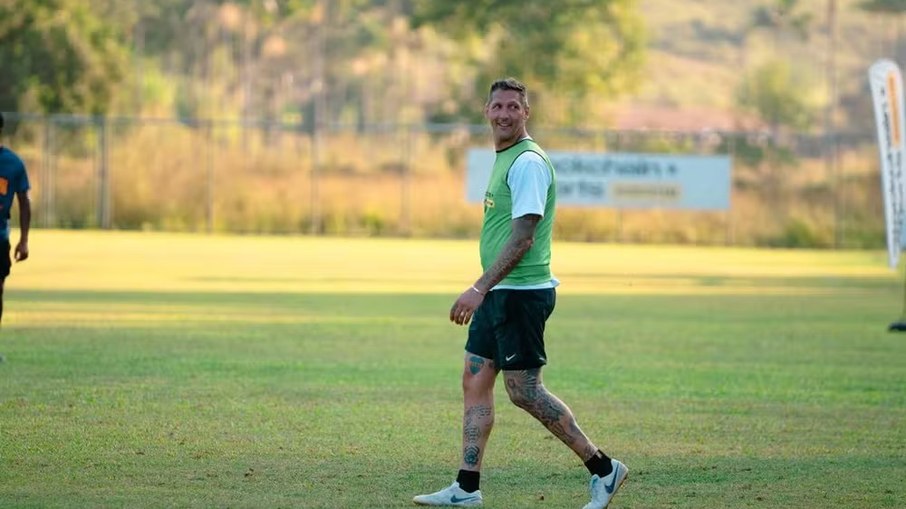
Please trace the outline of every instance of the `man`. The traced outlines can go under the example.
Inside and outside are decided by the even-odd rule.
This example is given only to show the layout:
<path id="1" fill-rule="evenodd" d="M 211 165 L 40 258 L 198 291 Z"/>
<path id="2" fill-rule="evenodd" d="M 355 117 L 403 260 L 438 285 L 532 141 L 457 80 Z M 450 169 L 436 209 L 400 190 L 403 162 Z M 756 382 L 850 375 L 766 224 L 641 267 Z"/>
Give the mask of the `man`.
<path id="1" fill-rule="evenodd" d="M 483 503 L 479 486 L 481 462 L 494 420 L 493 388 L 498 374 L 502 370 L 507 392 L 511 401 L 534 417 L 579 456 L 591 474 L 590 489 L 592 499 L 584 509 L 604 509 L 629 473 L 626 466 L 604 454 L 580 429 L 570 409 L 543 386 L 541 370 L 547 361 L 543 337 L 546 321 L 554 309 L 558 282 L 550 272 L 551 241 L 556 199 L 555 171 L 549 159 L 527 133 L 526 126 L 530 110 L 525 86 L 512 77 L 492 83 L 484 113 L 491 127 L 497 154 L 485 197 L 480 249 L 483 275 L 459 296 L 450 310 L 450 320 L 459 325 L 469 324 L 462 381 L 464 397 L 462 459 L 456 481 L 450 486 L 433 494 L 415 496 L 414 502 L 419 505 L 442 506 L 478 506 Z"/>
<path id="2" fill-rule="evenodd" d="M 14 194 L 18 202 L 20 233 L 19 241 L 15 248 L 14 257 L 17 262 L 25 261 L 29 257 L 28 242 L 31 214 L 30 199 L 28 193 L 30 187 L 25 166 L 21 159 L 10 149 L 0 144 L 0 252 L 0 308 L 0 321 L 2 321 L 3 305 L 3 292 L 5 280 L 9 274 L 11 266 L 10 254 L 10 231 L 9 222 Z M 0 112 L 0 136 L 4 126 L 4 118 Z"/>

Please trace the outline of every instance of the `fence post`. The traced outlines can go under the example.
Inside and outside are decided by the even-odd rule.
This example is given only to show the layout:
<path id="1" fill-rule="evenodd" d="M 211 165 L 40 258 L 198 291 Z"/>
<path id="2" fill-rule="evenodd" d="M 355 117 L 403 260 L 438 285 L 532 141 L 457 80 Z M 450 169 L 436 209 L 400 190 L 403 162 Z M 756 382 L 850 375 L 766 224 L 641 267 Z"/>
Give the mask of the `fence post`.
<path id="1" fill-rule="evenodd" d="M 97 131 L 98 138 L 96 160 L 97 167 L 98 197 L 97 222 L 100 228 L 105 229 L 111 229 L 111 208 L 108 157 L 107 128 L 107 121 L 105 116 L 97 117 L 95 126 Z"/>
<path id="2" fill-rule="evenodd" d="M 205 172 L 206 176 L 206 198 L 205 223 L 206 233 L 212 233 L 214 222 L 214 203 L 215 199 L 213 153 L 215 149 L 213 137 L 213 120 L 208 118 L 206 128 Z"/>
<path id="3" fill-rule="evenodd" d="M 317 235 L 323 233 L 319 189 L 319 179 L 322 168 L 324 145 L 324 133 L 326 126 L 327 102 L 325 85 L 326 35 L 328 24 L 326 17 L 329 4 L 324 0 L 318 0 L 315 7 L 317 20 L 314 35 L 314 72 L 315 76 L 314 105 L 314 117 L 312 125 L 312 164 L 310 174 L 310 201 L 311 221 L 310 234 Z"/>
<path id="4" fill-rule="evenodd" d="M 735 188 L 735 184 L 733 176 L 733 167 L 735 166 L 736 152 L 736 132 L 724 135 L 727 137 L 727 149 L 731 167 L 730 196 L 730 204 L 726 213 L 726 246 L 732 246 L 736 244 L 734 223 L 733 218 L 733 213 Z"/>
<path id="5" fill-rule="evenodd" d="M 55 227 L 53 208 L 53 158 L 52 123 L 50 117 L 46 115 L 43 117 L 44 123 L 42 154 L 42 173 L 41 184 L 42 188 L 40 194 L 41 200 L 40 207 L 43 217 L 41 224 L 45 227 Z"/>
<path id="6" fill-rule="evenodd" d="M 319 188 L 319 182 L 323 149 L 321 129 L 317 124 L 317 119 L 312 127 L 311 140 L 311 161 L 309 174 L 310 180 L 310 228 L 309 233 L 313 235 L 318 235 L 322 233 Z"/>
<path id="7" fill-rule="evenodd" d="M 401 212 L 399 230 L 403 236 L 409 236 L 411 232 L 411 170 L 413 143 L 413 127 L 408 124 L 404 127 L 405 139 L 403 146 L 404 153 L 400 177 L 401 177 Z"/>
<path id="8" fill-rule="evenodd" d="M 616 221 L 615 226 L 616 232 L 616 243 L 622 243 L 623 239 L 623 210 L 619 205 L 615 205 L 615 217 Z M 618 132 L 615 147 L 615 153 L 624 150 L 624 131 Z"/>

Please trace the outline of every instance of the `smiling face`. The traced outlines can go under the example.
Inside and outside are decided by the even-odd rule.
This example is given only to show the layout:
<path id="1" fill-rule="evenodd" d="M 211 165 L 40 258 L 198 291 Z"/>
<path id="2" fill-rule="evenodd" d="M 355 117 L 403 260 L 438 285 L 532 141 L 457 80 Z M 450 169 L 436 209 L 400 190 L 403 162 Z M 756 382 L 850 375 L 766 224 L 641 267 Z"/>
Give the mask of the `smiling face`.
<path id="1" fill-rule="evenodd" d="M 525 101 L 524 96 L 517 90 L 500 89 L 492 91 L 485 109 L 485 116 L 491 126 L 496 150 L 501 150 L 510 146 L 527 136 L 526 123 L 529 117 L 529 108 Z"/>

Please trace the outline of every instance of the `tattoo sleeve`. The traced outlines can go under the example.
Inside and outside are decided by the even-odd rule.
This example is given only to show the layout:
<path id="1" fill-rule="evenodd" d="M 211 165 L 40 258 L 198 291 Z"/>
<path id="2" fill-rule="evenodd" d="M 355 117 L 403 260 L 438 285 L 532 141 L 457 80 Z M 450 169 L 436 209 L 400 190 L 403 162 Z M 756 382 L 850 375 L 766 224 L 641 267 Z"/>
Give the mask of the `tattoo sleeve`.
<path id="1" fill-rule="evenodd" d="M 465 412 L 463 426 L 463 461 L 467 466 L 474 467 L 481 461 L 481 444 L 483 436 L 486 434 L 489 422 L 493 417 L 493 409 L 489 406 L 477 405 L 468 408 Z"/>
<path id="2" fill-rule="evenodd" d="M 512 401 L 518 406 L 528 412 L 544 425 L 548 430 L 564 443 L 572 447 L 579 439 L 587 442 L 587 438 L 578 426 L 570 409 L 560 400 L 545 389 L 539 378 L 539 369 L 533 369 L 519 372 L 507 377 L 506 381 L 507 389 Z"/>
<path id="3" fill-rule="evenodd" d="M 491 288 L 505 278 L 518 264 L 534 243 L 534 234 L 537 226 L 541 219 L 540 215 L 529 214 L 512 220 L 512 229 L 510 237 L 493 264 L 475 283 L 483 288 Z"/>

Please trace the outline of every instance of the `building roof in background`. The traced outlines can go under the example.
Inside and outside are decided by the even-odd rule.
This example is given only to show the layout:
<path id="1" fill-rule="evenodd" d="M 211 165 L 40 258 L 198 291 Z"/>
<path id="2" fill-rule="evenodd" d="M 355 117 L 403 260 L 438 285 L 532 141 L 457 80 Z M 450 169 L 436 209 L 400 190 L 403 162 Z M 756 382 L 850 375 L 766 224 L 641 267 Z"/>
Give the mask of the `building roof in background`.
<path id="1" fill-rule="evenodd" d="M 612 114 L 614 128 L 621 130 L 645 130 L 689 131 L 712 130 L 725 131 L 748 130 L 759 130 L 765 127 L 761 121 L 750 114 L 738 113 L 715 108 L 699 107 L 692 107 L 680 109 L 676 107 L 638 104 L 617 105 Z"/>

